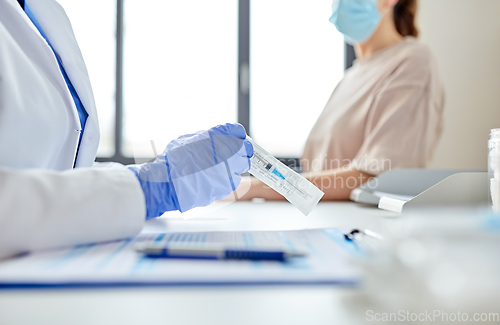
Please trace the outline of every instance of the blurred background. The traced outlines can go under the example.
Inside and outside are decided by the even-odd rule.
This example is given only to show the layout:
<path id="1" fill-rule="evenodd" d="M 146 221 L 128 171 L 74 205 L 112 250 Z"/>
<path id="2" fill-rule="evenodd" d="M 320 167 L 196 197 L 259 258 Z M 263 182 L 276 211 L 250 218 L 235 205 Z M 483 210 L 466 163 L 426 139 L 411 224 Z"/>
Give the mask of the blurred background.
<path id="1" fill-rule="evenodd" d="M 430 46 L 439 63 L 446 91 L 445 122 L 445 130 L 431 167 L 440 168 L 466 168 L 487 170 L 487 144 L 490 129 L 500 127 L 500 0 L 420 0 L 420 8 L 419 23 L 422 34 L 422 40 Z"/>
<path id="2" fill-rule="evenodd" d="M 332 0 L 153 0 L 146 2 L 135 0 L 59 0 L 70 18 L 89 71 L 99 115 L 101 131 L 101 141 L 98 153 L 99 160 L 132 163 L 138 158 L 151 159 L 154 155 L 151 140 L 159 153 L 174 137 L 227 122 L 241 122 L 254 139 L 275 156 L 286 158 L 299 158 L 308 134 L 336 85 L 353 59 L 341 36 L 329 21 Z M 420 0 L 419 23 L 422 40 L 430 46 L 438 61 L 446 89 L 445 130 L 433 163 L 432 168 L 462 168 L 487 169 L 487 141 L 490 129 L 500 126 L 500 41 L 500 0 Z M 93 24 L 87 24 L 90 16 Z"/>

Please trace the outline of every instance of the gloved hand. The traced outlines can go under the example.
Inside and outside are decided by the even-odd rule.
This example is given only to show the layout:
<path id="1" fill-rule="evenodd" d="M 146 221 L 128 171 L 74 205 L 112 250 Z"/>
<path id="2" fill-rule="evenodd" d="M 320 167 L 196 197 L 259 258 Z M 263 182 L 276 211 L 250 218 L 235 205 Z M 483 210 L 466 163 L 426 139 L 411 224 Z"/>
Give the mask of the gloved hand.
<path id="1" fill-rule="evenodd" d="M 154 162 L 128 166 L 137 176 L 141 184 L 145 196 L 147 209 L 146 220 L 154 218 L 168 211 L 177 210 L 184 212 L 195 207 L 205 206 L 215 201 L 226 197 L 237 188 L 241 180 L 241 174 L 250 170 L 250 159 L 253 155 L 253 148 L 250 142 L 246 140 L 246 133 L 244 127 L 239 124 L 226 124 L 214 127 L 208 130 L 182 136 L 168 144 L 163 154 L 157 156 Z"/>

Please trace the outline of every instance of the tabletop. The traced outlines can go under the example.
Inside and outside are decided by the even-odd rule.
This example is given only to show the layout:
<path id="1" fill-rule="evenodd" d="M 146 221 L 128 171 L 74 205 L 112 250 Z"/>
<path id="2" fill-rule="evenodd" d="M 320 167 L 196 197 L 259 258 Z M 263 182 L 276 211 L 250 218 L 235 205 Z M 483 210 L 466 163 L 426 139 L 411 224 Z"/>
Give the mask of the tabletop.
<path id="1" fill-rule="evenodd" d="M 171 324 L 352 324 L 363 316 L 359 310 L 353 311 L 347 305 L 356 299 L 357 288 L 328 286 L 252 286 L 125 288 L 106 289 L 0 290 L 0 325 L 19 324 L 131 324 L 146 323 Z M 380 210 L 375 207 L 348 202 L 321 202 L 309 216 L 303 215 L 287 202 L 234 202 L 217 204 L 185 214 L 172 213 L 146 223 L 143 232 L 172 232 L 227 231 L 262 231 L 312 229 L 342 227 L 369 229 L 376 232 L 384 222 L 391 222 L 397 214 Z"/>

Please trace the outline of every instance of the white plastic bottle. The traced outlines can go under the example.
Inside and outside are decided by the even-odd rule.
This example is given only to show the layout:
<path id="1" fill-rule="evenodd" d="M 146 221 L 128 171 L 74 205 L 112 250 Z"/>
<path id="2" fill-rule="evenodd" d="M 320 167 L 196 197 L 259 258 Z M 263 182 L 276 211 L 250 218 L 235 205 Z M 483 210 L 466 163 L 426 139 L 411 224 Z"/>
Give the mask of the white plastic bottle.
<path id="1" fill-rule="evenodd" d="M 496 129 L 492 129 L 490 135 L 490 139 L 488 143 L 488 169 L 490 182 L 489 191 L 491 201 L 494 212 L 500 212 L 500 128 Z"/>

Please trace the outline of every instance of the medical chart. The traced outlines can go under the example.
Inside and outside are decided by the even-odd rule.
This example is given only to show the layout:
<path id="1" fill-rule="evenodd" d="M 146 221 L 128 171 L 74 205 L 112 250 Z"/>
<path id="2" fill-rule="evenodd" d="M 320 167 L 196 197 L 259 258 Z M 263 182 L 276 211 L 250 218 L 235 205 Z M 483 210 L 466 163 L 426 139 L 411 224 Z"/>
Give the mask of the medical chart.
<path id="1" fill-rule="evenodd" d="M 34 253 L 0 262 L 0 288 L 25 287 L 111 286 L 130 285 L 256 284 L 356 284 L 359 279 L 359 270 L 354 266 L 353 259 L 357 258 L 357 247 L 354 242 L 346 241 L 343 233 L 337 229 L 316 230 L 256 232 L 222 232 L 142 234 L 133 239 L 100 244 L 80 245 L 72 248 Z M 136 252 L 135 247 L 147 242 L 164 243 L 195 243 L 200 246 L 206 243 L 219 243 L 232 246 L 255 247 L 278 247 L 307 253 L 307 257 L 296 258 L 289 262 L 214 260 L 149 259 Z"/>

